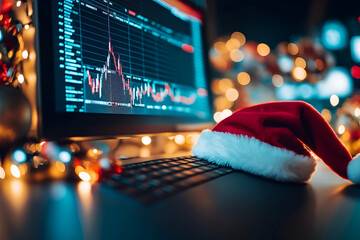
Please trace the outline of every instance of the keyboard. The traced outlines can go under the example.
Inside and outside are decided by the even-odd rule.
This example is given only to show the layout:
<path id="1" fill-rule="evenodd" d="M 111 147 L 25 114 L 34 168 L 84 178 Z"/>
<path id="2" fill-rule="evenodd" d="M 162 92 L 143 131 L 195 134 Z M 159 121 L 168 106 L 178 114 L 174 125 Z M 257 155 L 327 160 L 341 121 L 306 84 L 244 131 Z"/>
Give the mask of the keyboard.
<path id="1" fill-rule="evenodd" d="M 179 192 L 208 181 L 233 172 L 234 170 L 211 163 L 203 159 L 198 158 L 194 156 L 186 156 L 182 157 L 159 159 L 126 165 L 123 166 L 123 172 L 120 174 L 113 174 L 103 180 L 103 183 L 120 192 L 143 203 L 151 203 L 166 198 Z"/>

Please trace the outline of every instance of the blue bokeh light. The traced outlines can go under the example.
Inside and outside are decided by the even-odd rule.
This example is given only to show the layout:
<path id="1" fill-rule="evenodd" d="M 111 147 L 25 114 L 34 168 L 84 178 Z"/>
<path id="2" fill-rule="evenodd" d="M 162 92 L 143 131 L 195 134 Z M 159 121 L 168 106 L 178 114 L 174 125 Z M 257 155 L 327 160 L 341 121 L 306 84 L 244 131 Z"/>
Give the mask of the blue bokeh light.
<path id="1" fill-rule="evenodd" d="M 61 162 L 67 163 L 71 161 L 71 157 L 72 158 L 70 153 L 66 151 L 61 151 L 60 153 L 59 151 L 58 158 Z"/>
<path id="2" fill-rule="evenodd" d="M 20 150 L 15 150 L 17 151 L 14 151 L 12 156 L 13 160 L 14 160 L 19 163 L 22 163 L 26 161 L 27 159 L 27 157 L 24 151 Z"/>
<path id="3" fill-rule="evenodd" d="M 348 97 L 351 93 L 353 89 L 353 82 L 349 72 L 344 68 L 342 67 L 333 67 L 327 74 L 325 80 L 319 82 L 316 86 L 319 98 L 324 99 L 328 98 L 332 95 L 334 94 L 338 96 L 339 97 Z"/>
<path id="4" fill-rule="evenodd" d="M 3 37 L 2 31 L 0 31 L 0 41 L 2 41 Z"/>
<path id="5" fill-rule="evenodd" d="M 360 36 L 354 36 L 353 38 L 352 36 L 350 43 L 351 55 L 354 61 L 356 62 L 360 62 Z"/>
<path id="6" fill-rule="evenodd" d="M 330 50 L 337 50 L 345 48 L 347 43 L 348 35 L 347 29 L 345 27 L 341 22 L 337 21 L 333 20 L 335 21 L 328 21 L 324 24 L 321 39 L 324 46 L 326 48 Z"/>
<path id="7" fill-rule="evenodd" d="M 294 64 L 294 63 L 292 59 L 288 56 L 284 55 L 285 56 L 280 56 L 278 59 L 278 64 L 281 71 L 286 73 L 291 72 L 292 68 L 293 70 Z"/>

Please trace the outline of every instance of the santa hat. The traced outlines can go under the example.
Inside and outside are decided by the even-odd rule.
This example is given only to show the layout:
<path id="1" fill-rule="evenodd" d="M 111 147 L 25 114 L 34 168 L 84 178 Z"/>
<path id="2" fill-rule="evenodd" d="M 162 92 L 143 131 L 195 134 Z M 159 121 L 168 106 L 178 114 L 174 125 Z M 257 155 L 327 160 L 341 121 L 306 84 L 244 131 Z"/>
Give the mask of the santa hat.
<path id="1" fill-rule="evenodd" d="M 194 155 L 220 165 L 229 166 L 235 169 L 242 170 L 250 173 L 279 181 L 294 182 L 308 182 L 315 170 L 317 162 L 307 149 L 309 149 L 320 158 L 336 173 L 343 178 L 348 179 L 355 183 L 360 184 L 360 155 L 353 158 L 340 141 L 332 129 L 319 113 L 310 105 L 306 103 L 296 101 L 294 102 L 275 102 L 257 105 L 241 109 L 219 123 L 211 130 L 204 130 L 192 151 Z"/>

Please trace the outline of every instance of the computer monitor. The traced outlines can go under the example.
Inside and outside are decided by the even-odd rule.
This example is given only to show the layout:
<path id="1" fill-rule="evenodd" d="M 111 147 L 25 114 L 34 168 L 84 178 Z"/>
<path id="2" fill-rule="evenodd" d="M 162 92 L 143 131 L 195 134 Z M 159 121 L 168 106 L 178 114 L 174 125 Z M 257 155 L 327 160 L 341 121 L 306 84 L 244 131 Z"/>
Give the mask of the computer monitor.
<path id="1" fill-rule="evenodd" d="M 177 0 L 37 0 L 36 5 L 36 15 L 39 85 L 39 126 L 40 136 L 46 139 L 57 139 L 77 137 L 85 138 L 92 137 L 114 137 L 128 135 L 178 131 L 180 126 L 189 126 L 211 122 L 210 93 L 206 73 L 206 61 L 204 43 L 204 17 L 200 11 L 187 3 Z"/>

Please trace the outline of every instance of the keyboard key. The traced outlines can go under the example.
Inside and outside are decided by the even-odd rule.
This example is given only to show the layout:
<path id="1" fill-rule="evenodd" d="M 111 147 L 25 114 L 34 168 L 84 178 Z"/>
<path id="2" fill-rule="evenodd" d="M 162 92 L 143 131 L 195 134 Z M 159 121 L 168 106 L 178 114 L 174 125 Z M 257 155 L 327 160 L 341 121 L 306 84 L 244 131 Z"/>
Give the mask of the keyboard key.
<path id="1" fill-rule="evenodd" d="M 172 171 L 168 169 L 161 169 L 159 170 L 158 171 L 158 172 L 164 175 L 172 173 Z"/>
<path id="2" fill-rule="evenodd" d="M 152 179 L 148 181 L 149 184 L 156 187 L 160 186 L 162 183 L 160 180 L 156 179 Z"/>
<path id="3" fill-rule="evenodd" d="M 191 166 L 187 165 L 180 165 L 178 166 L 184 169 L 188 169 L 193 168 Z"/>
<path id="4" fill-rule="evenodd" d="M 182 172 L 182 173 L 186 175 L 191 176 L 195 174 L 196 174 L 196 172 L 191 170 L 186 170 Z"/>
<path id="5" fill-rule="evenodd" d="M 134 176 L 134 178 L 140 181 L 144 181 L 147 180 L 147 175 L 143 174 L 138 174 Z"/>
<path id="6" fill-rule="evenodd" d="M 169 183 L 176 181 L 177 179 L 177 178 L 171 175 L 167 175 L 169 176 L 166 176 L 162 178 L 161 177 L 161 181 L 163 181 L 168 183 L 171 182 Z"/>
<path id="7" fill-rule="evenodd" d="M 171 167 L 172 165 L 168 163 L 162 163 L 160 164 L 158 165 L 165 168 L 166 167 Z"/>
<path id="8" fill-rule="evenodd" d="M 171 167 L 170 169 L 174 171 L 180 171 L 184 169 L 180 167 L 179 167 Z"/>
<path id="9" fill-rule="evenodd" d="M 174 186 L 166 185 L 162 187 L 161 188 L 161 189 L 167 192 L 172 193 L 176 191 L 176 188 Z"/>

